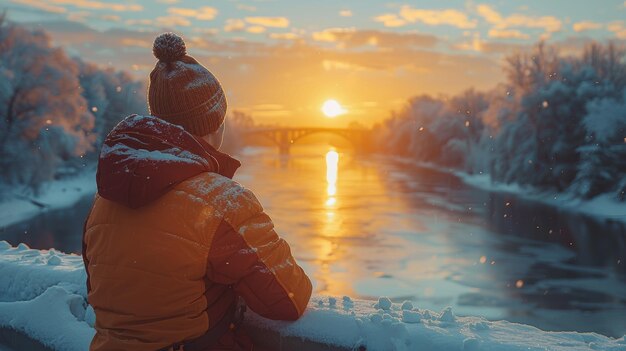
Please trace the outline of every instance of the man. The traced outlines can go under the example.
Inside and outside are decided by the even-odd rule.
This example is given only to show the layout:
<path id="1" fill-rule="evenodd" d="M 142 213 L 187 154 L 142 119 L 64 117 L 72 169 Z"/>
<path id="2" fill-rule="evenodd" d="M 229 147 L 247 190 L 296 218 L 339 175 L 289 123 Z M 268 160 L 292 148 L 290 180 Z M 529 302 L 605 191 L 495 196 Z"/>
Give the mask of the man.
<path id="1" fill-rule="evenodd" d="M 83 255 L 87 272 L 88 299 L 96 314 L 96 332 L 90 350 L 251 350 L 252 346 L 237 328 L 243 314 L 237 302 L 239 296 L 256 313 L 271 319 L 294 320 L 301 316 L 310 298 L 311 282 L 292 257 L 288 244 L 275 233 L 273 224 L 252 192 L 231 179 L 240 162 L 217 150 L 221 145 L 225 126 L 226 100 L 219 82 L 207 69 L 186 53 L 184 41 L 173 33 L 165 33 L 156 38 L 153 51 L 159 61 L 150 75 L 148 98 L 151 116 L 131 115 L 116 126 L 107 137 L 102 148 L 97 171 L 98 193 L 84 228 Z"/>

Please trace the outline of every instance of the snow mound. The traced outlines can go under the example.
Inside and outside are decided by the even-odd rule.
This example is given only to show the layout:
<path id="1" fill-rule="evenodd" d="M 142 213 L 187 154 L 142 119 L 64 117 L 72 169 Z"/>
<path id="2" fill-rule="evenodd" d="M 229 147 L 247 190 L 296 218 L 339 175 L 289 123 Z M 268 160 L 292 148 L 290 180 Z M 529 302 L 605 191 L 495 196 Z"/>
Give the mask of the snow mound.
<path id="1" fill-rule="evenodd" d="M 41 295 L 50 287 L 59 285 L 84 297 L 86 296 L 86 277 L 82 257 L 77 255 L 60 253 L 53 249 L 43 251 L 28 248 L 26 244 L 21 244 L 14 248 L 5 241 L 0 241 L 0 301 L 9 302 L 30 300 Z"/>
<path id="2" fill-rule="evenodd" d="M 294 322 L 271 321 L 250 312 L 246 314 L 245 324 L 257 342 L 278 350 L 286 339 L 297 340 L 311 349 L 327 345 L 347 350 L 358 349 L 362 346 L 369 350 L 427 350 L 431 351 L 468 350 L 506 351 L 527 350 L 593 350 L 626 351 L 626 338 L 615 339 L 593 333 L 559 332 L 546 332 L 530 326 L 502 321 L 490 322 L 478 317 L 459 317 L 448 307 L 439 313 L 420 309 L 407 302 L 398 304 L 385 297 L 375 301 L 356 300 L 349 297 L 314 296 L 302 318 Z M 25 245 L 15 248 L 0 240 L 0 302 L 0 328 L 10 328 L 21 332 L 56 350 L 87 350 L 94 333 L 95 314 L 85 301 L 85 274 L 81 256 L 63 254 L 53 250 L 45 251 L 32 250 Z"/>
<path id="3" fill-rule="evenodd" d="M 71 293 L 59 286 L 52 286 L 46 290 L 39 296 L 29 301 L 7 302 L 0 302 L 0 327 L 8 327 L 21 332 L 49 347 L 56 350 L 73 351 L 81 351 L 88 350 L 91 341 L 96 331 L 84 321 L 86 303 L 84 297 Z"/>

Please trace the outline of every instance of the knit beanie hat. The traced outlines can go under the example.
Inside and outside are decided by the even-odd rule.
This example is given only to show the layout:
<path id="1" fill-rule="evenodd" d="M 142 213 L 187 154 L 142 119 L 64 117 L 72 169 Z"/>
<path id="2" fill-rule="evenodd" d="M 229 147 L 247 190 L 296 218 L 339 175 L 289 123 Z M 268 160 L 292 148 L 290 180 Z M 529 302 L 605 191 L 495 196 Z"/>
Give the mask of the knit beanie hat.
<path id="1" fill-rule="evenodd" d="M 150 80 L 148 90 L 148 102 L 150 114 L 173 124 L 179 125 L 193 135 L 202 136 L 215 132 L 223 123 L 227 107 L 226 99 L 220 83 L 211 72 L 192 57 L 186 54 L 186 46 L 182 38 L 173 33 L 163 33 L 154 40 L 153 53 L 158 60 L 150 75 Z"/>

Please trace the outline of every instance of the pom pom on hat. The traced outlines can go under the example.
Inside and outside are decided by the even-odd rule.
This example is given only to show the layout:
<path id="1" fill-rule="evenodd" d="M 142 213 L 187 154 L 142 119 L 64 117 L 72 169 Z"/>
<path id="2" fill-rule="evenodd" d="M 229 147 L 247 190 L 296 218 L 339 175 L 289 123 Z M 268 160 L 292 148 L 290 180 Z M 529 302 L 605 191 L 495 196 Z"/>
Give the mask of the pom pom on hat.
<path id="1" fill-rule="evenodd" d="M 176 61 L 180 59 L 186 55 L 186 47 L 185 43 L 181 37 L 171 32 L 167 32 L 160 35 L 155 39 L 153 47 L 153 53 L 156 58 L 161 61 L 166 62 L 172 62 Z"/>

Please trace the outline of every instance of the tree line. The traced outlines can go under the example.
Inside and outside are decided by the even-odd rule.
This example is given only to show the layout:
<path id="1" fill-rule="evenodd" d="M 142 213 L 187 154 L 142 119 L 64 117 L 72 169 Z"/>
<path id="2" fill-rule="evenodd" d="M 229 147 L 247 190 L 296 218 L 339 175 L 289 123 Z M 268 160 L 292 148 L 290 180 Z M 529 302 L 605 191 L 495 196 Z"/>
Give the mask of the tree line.
<path id="1" fill-rule="evenodd" d="M 479 92 L 472 89 L 451 97 L 416 96 L 377 127 L 377 144 L 384 152 L 411 157 L 418 161 L 431 163 L 464 171 L 473 174 L 489 174 L 493 181 L 531 185 L 547 191 L 569 192 L 586 199 L 607 193 L 612 194 L 620 201 L 625 201 L 626 183 L 626 57 L 624 48 L 611 43 L 591 43 L 578 55 L 561 55 L 557 46 L 549 46 L 542 42 L 525 52 L 514 53 L 505 59 L 506 80 L 489 91 Z"/>

